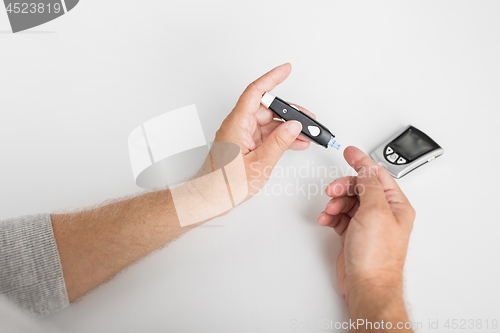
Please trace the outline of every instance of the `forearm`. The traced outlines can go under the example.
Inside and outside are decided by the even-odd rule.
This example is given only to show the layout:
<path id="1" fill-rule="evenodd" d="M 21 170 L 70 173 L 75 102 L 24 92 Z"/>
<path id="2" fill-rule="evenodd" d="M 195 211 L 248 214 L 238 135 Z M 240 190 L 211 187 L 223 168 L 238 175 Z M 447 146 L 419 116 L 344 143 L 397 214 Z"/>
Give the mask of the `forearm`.
<path id="1" fill-rule="evenodd" d="M 70 214 L 52 214 L 52 222 L 56 241 L 63 269 L 63 273 L 70 302 L 77 299 L 127 266 L 200 224 L 200 223 L 184 227 L 180 226 L 169 190 L 148 193 L 89 210 Z"/>
<path id="2" fill-rule="evenodd" d="M 351 322 L 364 323 L 358 326 L 358 329 L 352 332 L 413 332 L 408 326 L 409 318 L 407 314 L 403 298 L 402 285 L 399 281 L 388 285 L 381 286 L 365 285 L 355 289 L 349 296 L 349 311 Z"/>

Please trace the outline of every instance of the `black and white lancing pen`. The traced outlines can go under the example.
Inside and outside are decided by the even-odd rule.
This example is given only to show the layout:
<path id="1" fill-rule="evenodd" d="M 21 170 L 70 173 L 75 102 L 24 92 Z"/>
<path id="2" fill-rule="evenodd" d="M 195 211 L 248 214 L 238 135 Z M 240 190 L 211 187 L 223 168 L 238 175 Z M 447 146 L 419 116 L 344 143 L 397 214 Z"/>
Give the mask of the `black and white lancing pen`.
<path id="1" fill-rule="evenodd" d="M 332 147 L 339 149 L 340 144 L 335 141 L 335 136 L 323 125 L 297 108 L 287 103 L 278 97 L 266 92 L 261 99 L 261 103 L 286 121 L 293 120 L 299 121 L 302 125 L 302 134 L 303 134 L 314 142 L 327 148 Z"/>

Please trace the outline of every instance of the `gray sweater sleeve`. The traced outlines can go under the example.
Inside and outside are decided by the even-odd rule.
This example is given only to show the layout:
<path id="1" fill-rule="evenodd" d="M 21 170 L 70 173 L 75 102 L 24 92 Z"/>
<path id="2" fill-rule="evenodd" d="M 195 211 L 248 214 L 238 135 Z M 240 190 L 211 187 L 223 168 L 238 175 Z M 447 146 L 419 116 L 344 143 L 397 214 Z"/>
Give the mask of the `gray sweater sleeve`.
<path id="1" fill-rule="evenodd" d="M 49 214 L 26 216 L 0 221 L 0 293 L 16 305 L 36 317 L 44 316 L 68 306 L 69 303 L 60 260 L 52 228 L 51 218 Z"/>

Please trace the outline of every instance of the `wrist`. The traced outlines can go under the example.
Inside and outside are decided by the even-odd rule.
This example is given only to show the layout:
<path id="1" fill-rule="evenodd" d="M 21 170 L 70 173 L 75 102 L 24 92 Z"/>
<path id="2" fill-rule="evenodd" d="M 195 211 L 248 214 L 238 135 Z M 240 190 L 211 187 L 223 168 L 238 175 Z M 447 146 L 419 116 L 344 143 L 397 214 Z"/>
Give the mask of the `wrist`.
<path id="1" fill-rule="evenodd" d="M 183 227 L 208 221 L 214 218 L 228 213 L 233 207 L 233 201 L 231 198 L 229 187 L 225 180 L 221 170 L 217 170 L 206 175 L 172 187 L 170 188 L 171 206 L 174 210 L 181 228 Z"/>
<path id="2" fill-rule="evenodd" d="M 360 276 L 352 276 L 347 279 L 350 281 L 349 285 L 348 302 L 362 300 L 369 297 L 378 296 L 376 295 L 382 296 L 386 294 L 393 297 L 402 296 L 402 292 L 403 288 L 402 284 L 402 272 L 396 271 L 382 271 L 377 273 L 358 275 Z"/>
<path id="3" fill-rule="evenodd" d="M 358 281 L 349 291 L 348 297 L 349 313 L 351 319 L 354 320 L 362 319 L 366 322 L 379 323 L 391 323 L 393 328 L 396 328 L 398 323 L 405 323 L 409 321 L 406 311 L 403 296 L 402 278 L 401 275 L 395 274 L 380 275 L 379 273 L 378 278 L 371 278 Z M 358 331 L 363 332 L 363 328 Z"/>

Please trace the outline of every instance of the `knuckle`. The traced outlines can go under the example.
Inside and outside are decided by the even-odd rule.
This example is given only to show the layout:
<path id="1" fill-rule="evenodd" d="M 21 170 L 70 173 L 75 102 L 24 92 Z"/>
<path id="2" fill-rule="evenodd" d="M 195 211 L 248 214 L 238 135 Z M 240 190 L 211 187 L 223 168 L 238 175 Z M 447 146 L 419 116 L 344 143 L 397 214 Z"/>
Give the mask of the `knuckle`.
<path id="1" fill-rule="evenodd" d="M 287 150 L 288 146 L 287 142 L 279 135 L 275 135 L 274 138 L 275 145 L 280 152 L 283 152 Z"/>
<path id="2" fill-rule="evenodd" d="M 248 91 L 257 90 L 258 90 L 258 89 L 257 85 L 255 81 L 252 82 L 248 85 L 246 90 Z"/>
<path id="3" fill-rule="evenodd" d="M 392 215 L 389 208 L 385 205 L 381 203 L 373 203 L 369 209 L 372 213 L 374 218 L 378 220 L 385 220 L 391 215 Z"/>
<path id="4" fill-rule="evenodd" d="M 378 164 L 374 164 L 369 167 L 376 173 L 381 171 L 382 170 L 384 169 Z"/>
<path id="5" fill-rule="evenodd" d="M 410 205 L 408 209 L 409 223 L 410 226 L 413 227 L 413 224 L 416 217 L 416 210 Z"/>
<path id="6" fill-rule="evenodd" d="M 416 211 L 413 206 L 410 205 L 409 208 L 410 206 L 410 212 L 412 219 L 415 219 L 416 215 Z"/>

